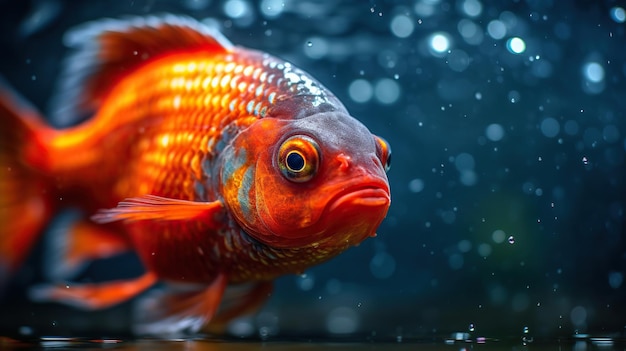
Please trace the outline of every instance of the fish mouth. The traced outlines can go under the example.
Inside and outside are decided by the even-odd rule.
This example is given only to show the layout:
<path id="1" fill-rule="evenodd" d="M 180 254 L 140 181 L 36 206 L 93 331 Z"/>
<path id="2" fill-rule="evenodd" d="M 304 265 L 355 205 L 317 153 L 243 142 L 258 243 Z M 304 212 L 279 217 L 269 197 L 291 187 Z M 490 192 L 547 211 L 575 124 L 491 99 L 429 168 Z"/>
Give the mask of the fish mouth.
<path id="1" fill-rule="evenodd" d="M 388 206 L 390 202 L 390 197 L 388 187 L 387 185 L 376 182 L 361 184 L 350 186 L 336 194 L 329 202 L 327 209 L 330 213 L 347 206 L 364 207 L 373 207 Z"/>

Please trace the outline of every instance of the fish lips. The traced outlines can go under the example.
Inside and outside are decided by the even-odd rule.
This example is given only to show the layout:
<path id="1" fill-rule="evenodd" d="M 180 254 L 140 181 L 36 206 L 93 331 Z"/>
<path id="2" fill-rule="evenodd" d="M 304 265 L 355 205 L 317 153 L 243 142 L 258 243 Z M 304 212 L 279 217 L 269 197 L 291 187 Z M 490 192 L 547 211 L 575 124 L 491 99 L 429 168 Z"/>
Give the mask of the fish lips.
<path id="1" fill-rule="evenodd" d="M 347 207 L 359 207 L 372 208 L 372 210 L 382 207 L 388 207 L 390 203 L 390 196 L 388 188 L 377 184 L 375 185 L 365 184 L 367 185 L 359 185 L 350 187 L 345 190 L 338 193 L 328 203 L 326 211 L 329 212 L 335 212 Z"/>
<path id="2" fill-rule="evenodd" d="M 330 242 L 335 242 L 339 245 L 345 245 L 352 246 L 357 245 L 362 241 L 368 237 L 375 236 L 378 227 L 385 217 L 389 208 L 391 201 L 389 187 L 387 181 L 375 179 L 371 181 L 349 184 L 339 191 L 329 200 L 323 213 L 322 218 L 327 218 L 333 222 L 330 226 L 336 228 L 336 234 L 326 239 Z"/>

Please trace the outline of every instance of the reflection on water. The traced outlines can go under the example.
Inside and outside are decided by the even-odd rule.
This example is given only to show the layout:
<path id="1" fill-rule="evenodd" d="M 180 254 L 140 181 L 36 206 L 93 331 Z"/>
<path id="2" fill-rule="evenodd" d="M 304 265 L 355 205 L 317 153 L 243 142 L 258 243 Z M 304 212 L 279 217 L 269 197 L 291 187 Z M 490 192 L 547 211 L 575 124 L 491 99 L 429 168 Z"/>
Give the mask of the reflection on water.
<path id="1" fill-rule="evenodd" d="M 557 340 L 544 340 L 538 341 L 506 339 L 502 340 L 480 337 L 468 340 L 466 333 L 456 333 L 447 338 L 434 340 L 416 339 L 405 340 L 401 339 L 377 341 L 363 338 L 367 341 L 352 339 L 329 339 L 315 340 L 311 339 L 259 341 L 255 340 L 190 339 L 172 340 L 157 340 L 149 339 L 129 341 L 114 339 L 100 339 L 94 340 L 70 338 L 46 338 L 33 342 L 22 342 L 0 337 L 0 350 L 60 349 L 91 350 L 101 350 L 140 351 L 149 350 L 159 351 L 163 350 L 172 351 L 205 351 L 224 350 L 228 351 L 273 350 L 392 350 L 455 351 L 482 350 L 505 350 L 520 351 L 527 350 L 590 351 L 599 350 L 603 351 L 622 350 L 626 349 L 626 340 L 607 337 L 593 337 L 586 335 L 576 335 L 572 338 Z"/>

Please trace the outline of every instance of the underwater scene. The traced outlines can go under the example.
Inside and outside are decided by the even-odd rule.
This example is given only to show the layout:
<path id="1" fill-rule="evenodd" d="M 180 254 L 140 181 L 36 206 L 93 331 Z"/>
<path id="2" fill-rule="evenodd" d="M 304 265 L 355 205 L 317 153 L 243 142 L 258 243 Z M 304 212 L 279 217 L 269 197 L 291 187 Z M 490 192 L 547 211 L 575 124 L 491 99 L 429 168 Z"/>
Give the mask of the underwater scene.
<path id="1" fill-rule="evenodd" d="M 0 238 L 0 349 L 44 348 L 145 350 L 359 349 L 492 350 L 617 350 L 626 348 L 626 3 L 621 1 L 489 0 L 37 0 L 0 2 L 0 158 L 0 234 L 12 240 Z M 144 112 L 127 101 L 149 94 L 154 85 L 135 74 L 140 90 L 123 90 L 130 67 L 147 70 L 153 56 L 170 58 L 199 39 L 212 55 L 244 65 L 266 65 L 269 55 L 279 59 L 258 69 L 276 69 L 291 90 L 254 91 L 266 100 L 248 100 L 235 79 L 222 84 L 237 91 L 208 111 L 190 102 L 194 118 L 241 113 L 249 118 L 236 121 L 239 133 L 225 127 L 201 129 L 215 136 L 199 173 L 207 183 L 193 183 L 194 195 L 143 190 L 147 181 L 122 183 L 131 195 L 114 198 L 109 173 L 121 178 L 131 171 L 147 179 L 157 172 L 131 160 L 116 146 L 132 140 L 120 125 Z M 190 253 L 157 238 L 164 222 L 175 223 L 167 235 L 223 225 L 244 241 L 204 247 L 235 273 L 206 281 L 206 294 L 181 299 L 185 292 L 152 301 L 145 328 L 137 329 L 138 306 L 172 275 L 192 276 Z M 85 256 L 58 242 L 78 220 L 82 225 L 116 229 L 128 225 L 129 241 L 113 239 L 101 250 L 96 241 L 82 241 Z M 51 154 L 68 169 L 46 187 L 21 165 Z M 121 288 L 64 295 L 62 288 L 138 279 L 141 286 L 118 298 Z M 100 128 L 49 145 L 73 144 L 71 151 L 54 153 L 46 141 L 77 124 Z M 35 218 L 33 207 L 20 204 L 43 193 L 60 194 L 72 178 L 81 184 L 64 198 L 58 195 L 37 209 L 49 214 Z M 288 125 L 241 133 L 274 115 L 288 115 Z M 339 177 L 368 184 L 349 194 L 327 186 Z M 277 158 L 263 166 L 263 155 L 294 128 L 305 131 L 282 142 Z M 250 244 L 259 255 L 254 258 L 219 251 Z M 63 264 L 72 254 L 88 259 L 65 277 Z M 186 182 L 196 168 L 165 177 L 170 187 Z M 170 261 L 155 261 L 148 254 L 153 249 L 174 252 Z M 97 30 L 114 33 L 102 41 L 109 51 L 97 52 Z M 208 311 L 206 319 L 177 318 L 194 314 L 196 302 Z M 324 226 L 310 230 L 297 227 L 317 215 Z M 90 84 L 82 85 L 87 70 L 103 70 Z M 310 214 L 318 201 L 332 201 L 320 214 Z M 150 57 L 124 60 L 144 48 Z M 221 82 L 205 84 L 210 99 Z M 84 238 L 109 238 L 109 233 L 95 231 Z M 256 220 L 272 229 L 256 235 Z M 237 171 L 254 161 L 257 173 Z M 146 261 L 163 273 L 146 274 Z M 159 133 L 158 147 L 174 143 Z M 47 125 L 31 127 L 37 113 Z M 71 169 L 93 154 L 96 161 Z M 187 102 L 172 98 L 176 110 Z M 308 248 L 289 252 L 292 243 Z M 161 22 L 175 24 L 162 32 Z M 93 64 L 111 59 L 108 67 Z M 254 188 L 257 197 L 244 198 Z M 80 41 L 86 51 L 76 54 Z"/>

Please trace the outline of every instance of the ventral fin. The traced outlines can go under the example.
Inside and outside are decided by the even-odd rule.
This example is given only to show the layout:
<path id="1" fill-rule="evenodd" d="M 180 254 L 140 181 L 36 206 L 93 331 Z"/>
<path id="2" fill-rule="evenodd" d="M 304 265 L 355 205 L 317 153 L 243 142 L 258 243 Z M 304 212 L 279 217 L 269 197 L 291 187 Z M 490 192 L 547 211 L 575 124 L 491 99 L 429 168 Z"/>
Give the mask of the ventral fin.
<path id="1" fill-rule="evenodd" d="M 229 286 L 224 294 L 218 313 L 211 319 L 209 324 L 201 330 L 210 334 L 225 334 L 229 322 L 236 318 L 256 312 L 271 295 L 273 284 L 270 280 L 245 284 L 241 284 Z"/>
<path id="2" fill-rule="evenodd" d="M 136 319 L 133 326 L 134 333 L 138 335 L 154 335 L 170 337 L 179 337 L 196 333 L 209 323 L 216 313 L 221 302 L 227 283 L 227 277 L 220 273 L 210 285 L 202 287 L 196 287 L 188 291 L 174 291 L 173 289 L 156 291 L 140 299 L 136 307 Z"/>
<path id="3" fill-rule="evenodd" d="M 51 109 L 53 122 L 58 126 L 66 126 L 74 124 L 92 114 L 113 87 L 122 78 L 142 65 L 159 57 L 175 53 L 187 53 L 201 51 L 205 53 L 229 52 L 234 47 L 224 36 L 215 29 L 189 17 L 168 14 L 159 16 L 129 17 L 122 19 L 106 19 L 88 23 L 68 32 L 64 38 L 66 45 L 75 49 L 75 53 L 67 58 L 65 68 L 60 77 L 57 96 L 53 97 Z"/>
<path id="4" fill-rule="evenodd" d="M 33 300 L 43 302 L 50 301 L 62 303 L 86 310 L 95 310 L 107 308 L 130 299 L 141 293 L 149 288 L 157 282 L 157 278 L 155 274 L 148 272 L 137 278 L 103 283 L 55 285 L 42 285 L 32 287 L 29 292 L 30 296 Z"/>
<path id="5" fill-rule="evenodd" d="M 162 221 L 189 220 L 194 219 L 201 219 L 215 228 L 220 227 L 223 213 L 223 205 L 220 201 L 206 202 L 200 202 L 162 197 L 153 195 L 145 195 L 139 197 L 129 198 L 119 203 L 116 208 L 101 210 L 92 217 L 93 220 L 100 223 L 105 223 L 117 221 L 141 221 L 143 220 Z"/>

